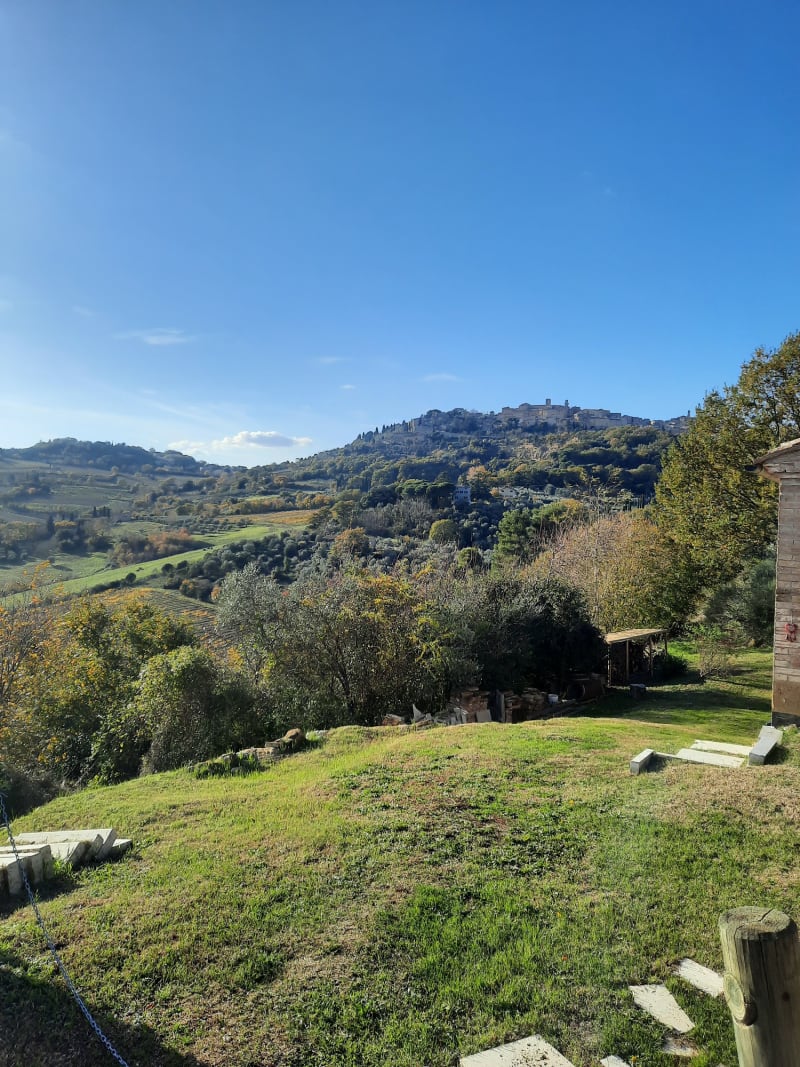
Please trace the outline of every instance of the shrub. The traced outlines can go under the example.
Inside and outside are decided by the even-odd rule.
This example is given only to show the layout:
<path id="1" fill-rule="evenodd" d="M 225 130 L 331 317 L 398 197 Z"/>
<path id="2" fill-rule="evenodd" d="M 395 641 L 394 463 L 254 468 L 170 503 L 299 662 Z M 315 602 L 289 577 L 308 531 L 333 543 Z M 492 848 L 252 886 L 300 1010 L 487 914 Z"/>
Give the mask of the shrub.
<path id="1" fill-rule="evenodd" d="M 698 668 L 701 679 L 705 680 L 712 677 L 721 678 L 728 676 L 732 671 L 732 661 L 730 639 L 722 630 L 716 627 L 702 626 L 696 629 L 695 634 L 699 657 Z"/>
<path id="2" fill-rule="evenodd" d="M 662 679 L 666 680 L 678 677 L 686 674 L 688 667 L 688 661 L 683 657 L 668 653 L 662 653 L 658 658 L 656 662 L 656 667 L 659 672 Z"/>

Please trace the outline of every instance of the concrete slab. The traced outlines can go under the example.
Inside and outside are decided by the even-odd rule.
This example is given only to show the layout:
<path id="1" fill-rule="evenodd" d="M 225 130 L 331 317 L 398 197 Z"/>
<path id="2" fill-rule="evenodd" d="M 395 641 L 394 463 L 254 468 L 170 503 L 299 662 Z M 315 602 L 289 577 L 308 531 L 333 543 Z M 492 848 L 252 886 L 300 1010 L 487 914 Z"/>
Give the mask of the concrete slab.
<path id="1" fill-rule="evenodd" d="M 30 856 L 36 858 L 32 864 L 26 864 L 26 869 L 31 880 L 40 881 L 52 874 L 53 864 L 50 846 L 46 845 L 39 846 L 18 846 L 16 853 L 22 857 Z M 9 857 L 14 858 L 14 851 L 11 845 L 6 846 L 0 846 L 0 857 Z"/>
<path id="2" fill-rule="evenodd" d="M 752 765 L 763 765 L 772 752 L 782 741 L 783 731 L 777 728 L 769 726 L 764 726 L 761 730 L 757 741 L 750 753 L 748 762 Z"/>
<path id="3" fill-rule="evenodd" d="M 694 1023 L 680 1007 L 675 999 L 666 987 L 660 984 L 648 984 L 650 985 L 629 986 L 635 1004 L 665 1026 L 679 1033 L 686 1033 L 694 1029 Z"/>
<path id="4" fill-rule="evenodd" d="M 630 774 L 637 775 L 646 769 L 655 753 L 653 749 L 647 748 L 634 757 L 630 762 Z"/>
<path id="5" fill-rule="evenodd" d="M 574 1067 L 571 1063 L 554 1048 L 537 1035 L 536 1035 L 460 1059 L 460 1067 Z"/>
<path id="6" fill-rule="evenodd" d="M 751 746 L 747 746 L 728 743 L 700 740 L 696 740 L 691 746 L 691 750 L 697 750 L 711 752 L 716 752 L 735 756 L 748 757 L 751 751 Z"/>
<path id="7" fill-rule="evenodd" d="M 53 858 L 67 864 L 75 869 L 83 863 L 89 850 L 89 844 L 84 841 L 68 841 L 64 842 L 52 842 L 50 846 Z"/>
<path id="8" fill-rule="evenodd" d="M 685 981 L 702 991 L 713 997 L 721 997 L 723 993 L 723 977 L 713 970 L 697 963 L 691 959 L 685 958 L 674 969 L 674 973 Z"/>
<path id="9" fill-rule="evenodd" d="M 744 761 L 743 758 L 714 752 L 705 752 L 697 750 L 687 749 L 681 749 L 675 754 L 675 758 L 688 762 L 710 765 L 727 768 L 736 768 L 741 767 Z"/>
<path id="10" fill-rule="evenodd" d="M 84 841 L 88 846 L 88 852 L 85 857 L 86 861 L 103 859 L 116 838 L 116 832 L 111 828 L 104 829 L 89 829 L 73 831 L 53 831 L 17 834 L 17 840 L 19 844 L 57 844 Z"/>

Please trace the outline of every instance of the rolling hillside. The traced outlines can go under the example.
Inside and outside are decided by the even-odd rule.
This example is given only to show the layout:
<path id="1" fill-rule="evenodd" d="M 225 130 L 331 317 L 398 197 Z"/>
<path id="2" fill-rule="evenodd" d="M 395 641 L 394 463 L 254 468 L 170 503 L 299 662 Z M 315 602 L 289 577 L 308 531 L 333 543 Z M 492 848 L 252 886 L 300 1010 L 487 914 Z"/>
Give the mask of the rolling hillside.
<path id="1" fill-rule="evenodd" d="M 290 1067 L 451 1067 L 463 1055 L 536 1032 L 582 1067 L 612 1052 L 640 1065 L 665 1066 L 664 1029 L 633 1007 L 627 984 L 665 980 L 697 1025 L 692 1037 L 703 1065 L 736 1062 L 728 1009 L 669 975 L 683 955 L 720 969 L 717 915 L 729 906 L 758 903 L 800 915 L 796 857 L 800 842 L 800 753 L 792 737 L 777 765 L 737 770 L 676 765 L 631 778 L 627 760 L 646 744 L 672 751 L 697 737 L 750 743 L 768 712 L 769 657 L 748 651 L 731 682 L 663 686 L 644 704 L 605 704 L 591 716 L 508 726 L 494 724 L 415 731 L 345 728 L 259 775 L 200 781 L 184 770 L 61 798 L 18 821 L 16 830 L 111 824 L 134 840 L 134 852 L 120 862 L 66 876 L 43 895 L 42 910 L 65 960 L 109 1034 L 130 1064 Z M 4 987 L 0 1015 L 5 1047 L 25 1049 L 24 1063 L 92 1066 L 110 1062 L 71 1003 L 54 971 L 29 907 L 19 905 L 0 918 L 0 958 Z"/>
<path id="2" fill-rule="evenodd" d="M 208 601 L 215 582 L 232 567 L 242 566 L 249 550 L 266 572 L 287 581 L 320 541 L 329 545 L 336 533 L 350 526 L 365 526 L 378 556 L 395 558 L 426 537 L 434 520 L 451 516 L 455 483 L 469 488 L 472 503 L 459 514 L 459 545 L 492 550 L 503 511 L 516 506 L 540 507 L 555 499 L 589 493 L 630 508 L 650 500 L 665 451 L 687 420 L 655 425 L 625 415 L 602 429 L 585 429 L 593 424 L 576 409 L 560 407 L 558 418 L 523 405 L 495 414 L 432 411 L 411 421 L 365 432 L 348 445 L 293 462 L 244 469 L 211 465 L 174 452 L 160 453 L 129 445 L 59 439 L 23 449 L 0 449 L 0 587 L 8 594 L 28 587 L 39 564 L 50 564 L 38 581 L 56 586 L 61 594 L 94 592 L 123 583 L 180 589 L 186 595 Z"/>

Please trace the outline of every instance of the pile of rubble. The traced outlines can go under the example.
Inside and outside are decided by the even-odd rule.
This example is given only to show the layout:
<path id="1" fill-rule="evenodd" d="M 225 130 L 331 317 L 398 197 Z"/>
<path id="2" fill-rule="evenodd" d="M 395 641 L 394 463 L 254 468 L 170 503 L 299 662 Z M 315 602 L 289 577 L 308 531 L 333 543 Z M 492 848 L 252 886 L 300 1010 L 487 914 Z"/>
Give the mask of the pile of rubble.
<path id="1" fill-rule="evenodd" d="M 459 725 L 491 722 L 514 723 L 547 718 L 570 713 L 578 702 L 574 699 L 562 701 L 557 694 L 549 694 L 530 687 L 519 693 L 496 691 L 490 692 L 472 687 L 459 692 L 446 712 L 438 715 L 424 714 L 414 704 L 411 719 L 395 714 L 386 715 L 381 722 L 385 726 L 411 725 L 416 728 L 438 725 Z"/>
<path id="2" fill-rule="evenodd" d="M 195 765 L 193 769 L 196 776 L 202 778 L 244 773 L 260 770 L 290 754 L 299 751 L 307 745 L 306 734 L 299 728 L 292 728 L 283 737 L 260 747 L 252 747 L 233 752 L 226 753 Z"/>
<path id="3" fill-rule="evenodd" d="M 120 858 L 132 845 L 131 840 L 119 838 L 113 828 L 69 830 L 23 833 L 16 835 L 17 856 L 10 844 L 0 847 L 0 895 L 20 895 L 24 887 L 22 874 L 23 868 L 32 887 L 52 877 L 56 859 L 67 864 L 74 869 L 87 863 L 96 863 Z"/>

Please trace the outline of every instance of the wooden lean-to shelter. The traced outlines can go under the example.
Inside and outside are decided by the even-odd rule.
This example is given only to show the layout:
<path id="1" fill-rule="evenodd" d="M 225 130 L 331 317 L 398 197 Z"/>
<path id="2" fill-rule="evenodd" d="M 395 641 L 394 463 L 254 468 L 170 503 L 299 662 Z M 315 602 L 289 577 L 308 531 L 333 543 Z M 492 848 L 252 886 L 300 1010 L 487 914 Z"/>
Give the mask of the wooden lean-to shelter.
<path id="1" fill-rule="evenodd" d="M 654 660 L 660 645 L 667 652 L 667 631 L 662 628 L 648 628 L 646 629 L 634 629 L 606 634 L 604 640 L 609 647 L 608 658 L 608 681 L 610 685 L 626 685 L 634 678 L 652 678 L 654 671 Z"/>

